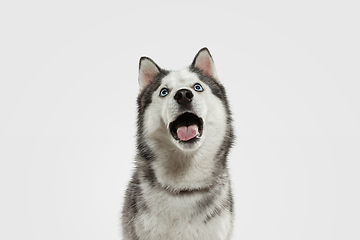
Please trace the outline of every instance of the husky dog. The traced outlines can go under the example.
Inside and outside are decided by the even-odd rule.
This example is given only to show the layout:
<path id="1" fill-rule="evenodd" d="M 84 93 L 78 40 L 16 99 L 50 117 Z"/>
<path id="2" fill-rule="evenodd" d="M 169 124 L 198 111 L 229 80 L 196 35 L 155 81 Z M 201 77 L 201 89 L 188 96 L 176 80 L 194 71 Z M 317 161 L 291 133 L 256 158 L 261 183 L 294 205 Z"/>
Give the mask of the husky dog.
<path id="1" fill-rule="evenodd" d="M 122 227 L 124 240 L 221 240 L 230 239 L 233 226 L 233 201 L 227 165 L 227 156 L 234 140 L 231 115 L 225 91 L 217 76 L 213 60 L 208 49 L 203 47 L 197 54 L 189 68 L 178 71 L 170 71 L 162 69 L 151 58 L 141 57 L 139 65 L 139 82 L 140 90 L 137 101 L 138 108 L 137 129 L 137 153 L 135 161 L 136 166 L 131 180 L 126 191 L 125 201 L 122 212 Z"/>

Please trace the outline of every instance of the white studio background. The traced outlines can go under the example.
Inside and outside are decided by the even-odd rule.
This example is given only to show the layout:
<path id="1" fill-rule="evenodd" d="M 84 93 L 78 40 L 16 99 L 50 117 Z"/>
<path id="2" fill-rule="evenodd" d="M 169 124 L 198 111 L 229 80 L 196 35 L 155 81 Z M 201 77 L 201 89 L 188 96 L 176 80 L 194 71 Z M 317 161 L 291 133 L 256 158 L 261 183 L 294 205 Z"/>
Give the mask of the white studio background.
<path id="1" fill-rule="evenodd" d="M 175 4 L 168 1 L 76 1 L 3 1 L 0 5 L 0 223 L 0 239 L 59 240 L 72 239 L 119 239 L 119 217 L 125 189 L 131 173 L 135 151 L 135 131 L 138 59 L 143 55 L 150 56 L 163 68 L 180 69 L 190 64 L 199 49 L 207 45 L 213 55 L 219 76 L 227 90 L 234 116 L 237 139 L 229 160 L 235 198 L 236 219 L 233 239 L 317 239 L 360 239 L 359 153 L 360 143 L 360 72 L 360 21 L 358 1 L 327 1 L 323 0 L 287 1 L 247 1 L 212 3 L 208 1 L 179 1 Z"/>

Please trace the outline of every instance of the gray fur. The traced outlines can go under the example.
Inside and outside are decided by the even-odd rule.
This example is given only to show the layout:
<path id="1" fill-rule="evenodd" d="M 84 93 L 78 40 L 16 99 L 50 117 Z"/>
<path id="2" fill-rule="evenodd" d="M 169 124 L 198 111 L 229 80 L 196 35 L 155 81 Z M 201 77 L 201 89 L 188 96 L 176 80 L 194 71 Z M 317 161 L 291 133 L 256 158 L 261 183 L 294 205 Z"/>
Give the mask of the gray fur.
<path id="1" fill-rule="evenodd" d="M 206 76 L 202 71 L 195 66 L 195 60 L 201 51 L 206 51 L 210 54 L 206 48 L 199 51 L 188 71 L 196 74 L 201 82 L 206 84 L 211 90 L 213 97 L 221 100 L 226 113 L 226 126 L 224 136 L 220 145 L 214 146 L 217 151 L 213 158 L 205 161 L 212 161 L 216 167 L 207 179 L 210 183 L 208 188 L 195 189 L 187 188 L 183 190 L 172 187 L 168 184 L 160 183 L 155 170 L 157 161 L 161 161 L 158 154 L 145 137 L 145 126 L 144 122 L 145 114 L 153 99 L 164 78 L 171 72 L 160 68 L 155 64 L 159 72 L 148 86 L 140 92 L 137 101 L 138 108 L 137 127 L 137 152 L 134 173 L 126 191 L 124 204 L 122 212 L 122 231 L 124 240 L 163 239 L 230 239 L 233 222 L 233 200 L 227 166 L 227 157 L 234 140 L 231 113 L 224 88 L 220 82 L 210 76 Z M 169 174 L 173 171 L 177 174 L 182 171 L 186 172 L 188 168 L 188 163 L 194 155 L 185 153 L 180 151 L 166 153 L 172 165 L 168 170 Z M 149 194 L 153 194 L 164 201 L 164 206 L 168 207 L 171 199 L 180 204 L 188 203 L 190 205 L 174 206 L 174 216 L 187 216 L 184 220 L 173 217 L 171 211 L 169 215 L 164 208 L 164 215 L 158 214 L 162 212 L 161 202 L 152 202 Z M 206 236 L 201 235 L 202 231 L 208 232 L 207 228 L 217 231 L 211 227 L 212 221 L 225 221 L 228 226 L 226 233 L 221 233 L 217 236 L 213 235 Z M 143 221 L 155 214 L 159 224 L 155 229 L 145 229 Z M 175 236 L 170 231 L 170 227 L 179 233 Z M 196 199 L 193 205 L 190 199 Z M 184 207 L 184 213 L 180 210 Z M 165 222 L 166 226 L 160 225 Z M 184 223 L 189 220 L 188 224 Z M 222 224 L 214 224 L 216 226 Z"/>

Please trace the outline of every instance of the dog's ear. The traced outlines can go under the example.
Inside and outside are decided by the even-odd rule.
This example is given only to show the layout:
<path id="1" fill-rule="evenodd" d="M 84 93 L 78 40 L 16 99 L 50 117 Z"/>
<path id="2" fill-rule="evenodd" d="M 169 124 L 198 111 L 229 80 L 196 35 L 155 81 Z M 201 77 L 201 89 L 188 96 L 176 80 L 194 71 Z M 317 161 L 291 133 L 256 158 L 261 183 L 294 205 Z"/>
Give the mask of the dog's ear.
<path id="1" fill-rule="evenodd" d="M 206 47 L 204 47 L 197 53 L 192 63 L 191 67 L 200 70 L 203 74 L 216 80 L 219 81 L 217 75 L 214 62 L 211 55 L 209 51 Z"/>
<path id="2" fill-rule="evenodd" d="M 139 63 L 139 74 L 138 78 L 139 86 L 140 91 L 141 91 L 147 87 L 161 71 L 161 68 L 151 59 L 147 57 L 141 57 Z"/>

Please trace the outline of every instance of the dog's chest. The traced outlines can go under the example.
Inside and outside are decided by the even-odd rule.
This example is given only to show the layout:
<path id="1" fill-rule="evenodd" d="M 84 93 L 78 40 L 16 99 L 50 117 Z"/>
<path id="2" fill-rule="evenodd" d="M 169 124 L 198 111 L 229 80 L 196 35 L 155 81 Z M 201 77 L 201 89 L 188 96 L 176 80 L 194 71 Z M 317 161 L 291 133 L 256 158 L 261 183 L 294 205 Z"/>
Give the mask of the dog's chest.
<path id="1" fill-rule="evenodd" d="M 206 219 L 208 214 L 206 209 L 201 209 L 197 204 L 200 198 L 200 194 L 195 194 L 192 196 L 185 196 L 177 198 L 171 197 L 165 197 L 157 198 L 152 196 L 154 201 L 150 202 L 148 208 L 144 213 L 137 216 L 136 230 L 143 238 L 140 239 L 162 239 L 185 240 L 197 239 L 198 240 L 205 239 L 210 240 L 212 239 L 217 240 L 228 239 L 228 233 L 231 228 L 231 216 L 230 212 L 224 212 L 220 215 L 214 217 L 210 220 Z"/>

